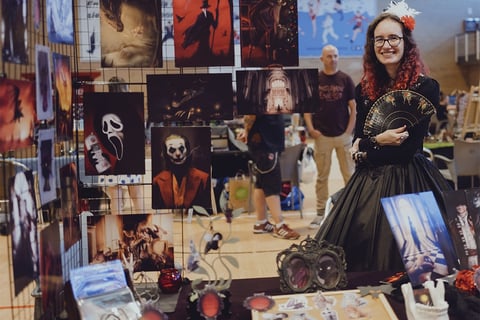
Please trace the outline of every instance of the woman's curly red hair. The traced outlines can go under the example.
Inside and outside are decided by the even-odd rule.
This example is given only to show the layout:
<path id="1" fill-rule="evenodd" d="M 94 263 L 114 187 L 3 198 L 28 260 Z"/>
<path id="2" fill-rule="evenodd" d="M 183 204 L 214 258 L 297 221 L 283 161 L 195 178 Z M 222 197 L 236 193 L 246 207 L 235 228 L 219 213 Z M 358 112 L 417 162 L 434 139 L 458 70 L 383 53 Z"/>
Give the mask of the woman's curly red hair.
<path id="1" fill-rule="evenodd" d="M 421 74 L 425 74 L 427 70 L 420 56 L 419 50 L 410 30 L 407 28 L 397 16 L 387 13 L 383 13 L 376 18 L 368 27 L 363 64 L 364 73 L 361 80 L 362 94 L 366 96 L 371 100 L 375 100 L 389 90 L 396 90 L 407 89 L 416 82 Z M 386 70 L 384 65 L 379 62 L 375 54 L 374 37 L 374 31 L 378 24 L 385 19 L 390 19 L 395 21 L 402 25 L 404 48 L 405 46 L 404 56 L 401 61 L 394 84 L 391 86 L 391 80 Z"/>

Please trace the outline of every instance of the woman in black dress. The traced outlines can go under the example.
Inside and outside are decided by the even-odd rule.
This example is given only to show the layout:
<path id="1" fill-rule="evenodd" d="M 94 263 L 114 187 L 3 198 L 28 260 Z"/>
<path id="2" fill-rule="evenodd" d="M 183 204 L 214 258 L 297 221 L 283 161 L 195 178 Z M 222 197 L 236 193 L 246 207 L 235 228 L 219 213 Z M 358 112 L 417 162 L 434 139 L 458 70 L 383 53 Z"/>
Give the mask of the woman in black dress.
<path id="1" fill-rule="evenodd" d="M 442 191 L 452 189 L 434 165 L 422 155 L 423 139 L 427 135 L 431 113 L 416 116 L 417 123 L 406 126 L 397 121 L 391 121 L 388 129 L 375 132 L 369 111 L 377 100 L 388 101 L 384 95 L 390 93 L 392 99 L 400 91 L 418 97 L 417 92 L 435 106 L 439 104 L 439 85 L 437 81 L 425 75 L 426 69 L 420 57 L 418 48 L 412 36 L 412 31 L 415 23 L 413 16 L 402 16 L 393 10 L 387 10 L 376 18 L 368 28 L 363 61 L 364 74 L 356 90 L 357 116 L 354 142 L 351 150 L 352 156 L 356 162 L 356 170 L 318 232 L 315 238 L 343 247 L 346 257 L 348 271 L 385 270 L 404 270 L 402 259 L 380 201 L 381 198 L 402 194 L 432 191 L 443 211 Z M 387 119 L 392 108 L 381 108 L 390 104 L 386 103 L 378 107 Z M 418 102 L 412 109 L 412 113 L 422 111 Z"/>

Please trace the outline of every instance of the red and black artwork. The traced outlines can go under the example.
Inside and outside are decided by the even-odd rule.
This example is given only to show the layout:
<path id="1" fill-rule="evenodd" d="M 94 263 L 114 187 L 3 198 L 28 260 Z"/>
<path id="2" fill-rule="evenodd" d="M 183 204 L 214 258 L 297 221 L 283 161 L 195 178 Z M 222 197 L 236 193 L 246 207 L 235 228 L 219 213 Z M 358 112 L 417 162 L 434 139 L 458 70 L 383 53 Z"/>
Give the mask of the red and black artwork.
<path id="1" fill-rule="evenodd" d="M 162 53 L 161 38 L 162 34 L 161 21 L 161 0 L 100 0 L 101 55 L 101 67 L 162 67 Z"/>
<path id="2" fill-rule="evenodd" d="M 233 99 L 232 78 L 231 74 L 171 74 L 167 75 L 147 75 L 148 119 L 148 123 L 155 123 L 167 121 L 195 121 L 224 120 L 233 118 Z"/>
<path id="3" fill-rule="evenodd" d="M 261 70 L 237 71 L 236 75 L 237 83 L 237 108 L 239 114 L 279 114 L 302 113 L 312 113 L 319 103 L 318 84 L 318 71 L 315 69 L 295 69 L 287 70 L 279 68 Z"/>
<path id="4" fill-rule="evenodd" d="M 38 168 L 38 178 L 41 206 L 56 199 L 57 196 L 56 191 L 56 175 L 54 151 L 54 128 L 50 128 L 46 129 L 40 129 L 38 132 L 38 150 L 37 154 Z"/>
<path id="5" fill-rule="evenodd" d="M 297 4 L 297 0 L 240 0 L 240 30 L 241 52 L 241 63 L 242 67 L 265 67 L 270 65 L 297 66 L 299 61 L 298 54 L 298 25 Z"/>
<path id="6" fill-rule="evenodd" d="M 27 34 L 26 30 L 27 26 L 27 10 L 28 4 L 27 0 L 2 0 L 1 5 L 2 19 L 0 20 L 1 24 L 0 30 L 2 31 L 1 38 L 3 44 L 2 49 L 2 58 L 4 62 L 8 62 L 20 64 L 28 64 L 28 57 L 26 44 L 28 42 L 26 38 Z"/>
<path id="7" fill-rule="evenodd" d="M 15 286 L 15 295 L 18 295 L 22 290 L 39 276 L 39 259 L 37 229 L 37 220 L 38 216 L 35 197 L 34 178 L 32 171 L 20 171 L 13 177 L 9 179 L 9 200 L 12 250 L 13 270 Z"/>
<path id="8" fill-rule="evenodd" d="M 51 316 L 51 318 L 55 318 L 63 309 L 63 305 L 59 302 L 63 300 L 61 294 L 63 291 L 63 278 L 60 240 L 59 221 L 50 224 L 40 231 L 40 286 L 42 294 L 42 298 L 43 314 Z"/>
<path id="9" fill-rule="evenodd" d="M 84 127 L 85 139 L 84 143 L 85 171 L 87 175 L 116 174 L 145 174 L 145 140 L 143 106 L 144 100 L 142 92 L 131 92 L 100 93 L 90 92 L 84 94 Z"/>
<path id="10" fill-rule="evenodd" d="M 176 67 L 224 66 L 234 66 L 234 55 L 233 38 L 234 40 L 232 13 L 232 0 L 177 0 L 173 2 L 175 58 Z"/>
<path id="11" fill-rule="evenodd" d="M 5 152 L 29 146 L 33 144 L 34 130 L 36 120 L 35 97 L 35 91 L 34 82 L 27 81 L 13 80 L 2 78 L 0 80 L 0 152 Z"/>
<path id="12" fill-rule="evenodd" d="M 96 240 L 90 242 L 89 253 L 90 263 L 101 263 L 117 259 L 133 262 L 133 272 L 146 271 L 160 271 L 161 269 L 174 267 L 173 224 L 173 216 L 170 214 L 130 214 L 128 215 L 113 215 L 95 216 L 90 219 L 88 227 L 89 233 Z"/>
<path id="13" fill-rule="evenodd" d="M 71 69 L 70 64 L 70 57 L 56 53 L 52 53 L 54 75 L 56 100 L 56 131 L 58 140 L 69 140 L 73 138 L 73 126 L 72 103 L 73 94 Z"/>
<path id="14" fill-rule="evenodd" d="M 36 45 L 36 64 L 35 68 L 36 92 L 36 107 L 38 120 L 52 120 L 54 117 L 53 109 L 52 86 L 51 72 L 50 55 L 50 50 L 48 46 Z"/>
<path id="15" fill-rule="evenodd" d="M 211 155 L 210 127 L 153 127 L 151 132 L 152 142 L 152 209 L 160 209 L 191 208 L 194 204 L 207 208 L 211 208 L 211 179 L 210 175 Z"/>
<path id="16" fill-rule="evenodd" d="M 63 226 L 64 250 L 67 251 L 73 245 L 80 240 L 80 207 L 78 189 L 78 179 L 76 163 L 72 162 L 60 168 L 59 172 L 60 176 L 61 193 L 60 195 Z"/>

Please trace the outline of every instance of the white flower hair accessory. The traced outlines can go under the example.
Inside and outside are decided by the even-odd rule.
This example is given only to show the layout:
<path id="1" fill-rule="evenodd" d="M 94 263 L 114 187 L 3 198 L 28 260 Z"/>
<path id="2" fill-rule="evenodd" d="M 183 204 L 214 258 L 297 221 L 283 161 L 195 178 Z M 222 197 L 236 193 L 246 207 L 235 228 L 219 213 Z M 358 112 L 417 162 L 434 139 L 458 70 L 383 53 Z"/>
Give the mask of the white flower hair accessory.
<path id="1" fill-rule="evenodd" d="M 415 25 L 415 21 L 414 17 L 421 12 L 409 7 L 408 4 L 403 0 L 398 2 L 394 1 L 391 1 L 385 12 L 398 16 L 408 30 L 413 31 Z"/>

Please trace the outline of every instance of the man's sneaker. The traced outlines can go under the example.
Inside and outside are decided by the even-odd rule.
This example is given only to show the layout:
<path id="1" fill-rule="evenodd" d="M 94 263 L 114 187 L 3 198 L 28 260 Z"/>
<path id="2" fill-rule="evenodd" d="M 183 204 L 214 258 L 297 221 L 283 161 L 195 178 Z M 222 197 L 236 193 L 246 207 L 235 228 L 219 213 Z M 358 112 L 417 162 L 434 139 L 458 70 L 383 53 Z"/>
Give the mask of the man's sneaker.
<path id="1" fill-rule="evenodd" d="M 322 215 L 317 215 L 310 224 L 309 227 L 311 229 L 318 229 L 323 221 L 324 220 L 324 216 Z"/>
<path id="2" fill-rule="evenodd" d="M 255 224 L 253 229 L 253 233 L 259 234 L 264 233 L 270 233 L 274 231 L 274 225 L 272 224 L 268 221 L 264 222 L 266 223 L 260 224 Z"/>
<path id="3" fill-rule="evenodd" d="M 282 226 L 278 228 L 275 227 L 275 229 L 273 235 L 274 237 L 283 239 L 292 240 L 298 239 L 300 236 L 300 234 L 293 230 L 288 227 L 288 225 L 284 224 L 282 224 Z"/>

